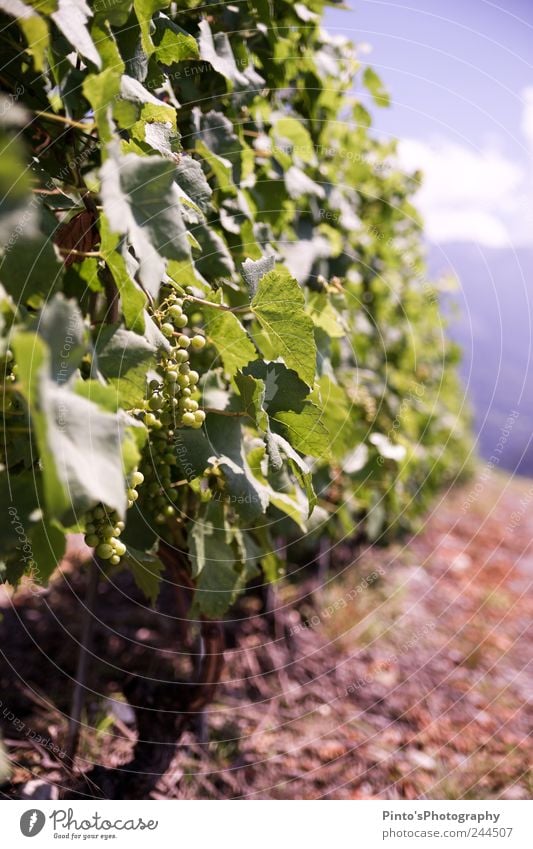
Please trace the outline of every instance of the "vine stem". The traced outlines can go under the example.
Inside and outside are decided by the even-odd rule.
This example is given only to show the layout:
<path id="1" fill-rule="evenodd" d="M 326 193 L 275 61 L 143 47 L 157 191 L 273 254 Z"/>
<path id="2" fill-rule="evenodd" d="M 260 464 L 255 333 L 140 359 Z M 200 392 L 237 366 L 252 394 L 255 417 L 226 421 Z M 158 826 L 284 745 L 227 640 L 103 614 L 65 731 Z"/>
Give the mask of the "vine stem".
<path id="1" fill-rule="evenodd" d="M 59 252 L 63 255 L 73 255 L 82 258 L 88 258 L 88 257 L 104 259 L 104 257 L 100 251 L 83 251 L 77 250 L 73 248 L 59 248 Z"/>
<path id="2" fill-rule="evenodd" d="M 211 413 L 224 416 L 231 417 L 244 417 L 251 418 L 250 414 L 245 411 L 235 411 L 223 410 L 216 408 L 207 407 L 203 407 L 205 413 Z"/>
<path id="3" fill-rule="evenodd" d="M 235 307 L 231 307 L 224 304 L 219 304 L 191 295 L 187 294 L 183 296 L 183 300 L 187 300 L 197 304 L 227 312 L 238 313 L 250 312 L 251 309 L 250 305 Z"/>
<path id="4" fill-rule="evenodd" d="M 66 750 L 66 756 L 69 763 L 73 763 L 78 746 L 81 724 L 81 718 L 86 696 L 86 682 L 93 635 L 94 615 L 100 571 L 100 564 L 94 555 L 89 565 L 89 574 L 84 607 L 81 618 L 82 623 L 76 671 L 71 703 Z"/>
<path id="5" fill-rule="evenodd" d="M 78 747 L 81 724 L 81 718 L 86 696 L 86 683 L 91 651 L 98 585 L 100 572 L 103 568 L 102 561 L 93 553 L 89 567 L 89 572 L 85 603 L 81 618 L 82 622 L 76 672 L 72 696 L 68 730 L 66 752 L 67 762 L 73 764 Z M 110 271 L 106 266 L 104 273 L 105 294 L 107 303 L 107 312 L 106 319 L 107 323 L 112 323 L 117 320 L 119 307 L 117 290 Z M 85 208 L 95 213 L 95 204 L 93 199 L 87 191 L 82 198 Z M 91 304 L 91 322 L 95 320 L 96 299 Z"/>
<path id="6" fill-rule="evenodd" d="M 35 111 L 34 113 L 37 118 L 48 121 L 61 123 L 70 127 L 83 130 L 86 132 L 89 130 L 93 130 L 95 126 L 94 122 L 91 124 L 86 124 L 58 115 L 44 111 Z"/>

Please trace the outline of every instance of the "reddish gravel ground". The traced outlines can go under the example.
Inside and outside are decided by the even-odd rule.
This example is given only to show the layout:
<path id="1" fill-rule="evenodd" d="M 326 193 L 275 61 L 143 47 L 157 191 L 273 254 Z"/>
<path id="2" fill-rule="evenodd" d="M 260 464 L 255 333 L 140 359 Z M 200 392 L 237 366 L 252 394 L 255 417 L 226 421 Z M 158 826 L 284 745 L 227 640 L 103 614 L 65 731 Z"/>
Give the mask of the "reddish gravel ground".
<path id="1" fill-rule="evenodd" d="M 520 799 L 532 797 L 533 656 L 533 481 L 494 475 L 453 490 L 436 504 L 421 533 L 392 548 L 363 550 L 319 591 L 302 599 L 302 588 L 286 586 L 278 595 L 278 613 L 274 634 L 264 618 L 254 614 L 254 598 L 243 603 L 243 618 L 230 629 L 237 647 L 228 650 L 224 682 L 206 718 L 183 737 L 171 770 L 159 782 L 155 798 L 243 798 Z M 31 595 L 19 599 L 16 616 L 6 595 L 0 637 L 5 654 L 0 673 L 4 704 L 12 705 L 26 726 L 18 730 L 0 715 L 14 769 L 9 795 L 28 791 L 26 782 L 38 778 L 52 786 L 52 793 L 68 781 L 61 756 L 51 748 L 64 738 L 68 675 L 72 673 L 72 640 L 76 635 L 77 580 L 73 569 L 65 568 L 46 597 L 46 612 L 41 599 Z M 171 632 L 149 613 L 125 600 L 117 604 L 116 588 L 102 590 L 100 605 L 102 624 L 96 635 L 97 670 L 77 767 L 81 770 L 94 761 L 117 765 L 128 760 L 134 736 L 129 707 L 111 712 L 99 694 L 116 695 L 123 670 L 136 667 L 152 674 Z M 27 728 L 35 728 L 51 740 L 40 746 L 28 738 Z"/>

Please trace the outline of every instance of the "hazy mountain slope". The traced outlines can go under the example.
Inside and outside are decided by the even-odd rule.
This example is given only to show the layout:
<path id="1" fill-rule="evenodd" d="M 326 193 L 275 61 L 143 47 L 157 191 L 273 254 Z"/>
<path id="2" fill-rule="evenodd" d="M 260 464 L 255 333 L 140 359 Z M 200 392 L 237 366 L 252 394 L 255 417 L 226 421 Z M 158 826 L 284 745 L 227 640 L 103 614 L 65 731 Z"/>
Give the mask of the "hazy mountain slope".
<path id="1" fill-rule="evenodd" d="M 451 334 L 463 347 L 464 356 L 462 377 L 475 412 L 475 424 L 479 437 L 479 451 L 485 458 L 493 455 L 501 440 L 509 416 L 515 416 L 501 454 L 497 454 L 502 468 L 515 469 L 524 474 L 533 474 L 533 361 L 533 249 L 508 250 L 487 248 L 467 243 L 456 243 L 428 249 L 431 276 L 451 270 L 459 279 L 460 286 L 450 299 L 455 302 L 457 310 L 452 312 Z"/>

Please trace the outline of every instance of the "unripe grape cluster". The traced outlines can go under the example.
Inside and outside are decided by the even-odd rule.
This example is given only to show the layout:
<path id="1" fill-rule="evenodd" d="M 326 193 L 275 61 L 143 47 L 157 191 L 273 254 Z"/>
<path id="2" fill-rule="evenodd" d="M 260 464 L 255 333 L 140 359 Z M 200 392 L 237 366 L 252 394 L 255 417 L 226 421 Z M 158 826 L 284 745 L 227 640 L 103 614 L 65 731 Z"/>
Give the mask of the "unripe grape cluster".
<path id="1" fill-rule="evenodd" d="M 12 385 L 17 381 L 17 369 L 12 351 L 7 348 L 0 362 L 0 367 L 2 374 L 2 383 L 3 387 L 1 411 L 3 435 L 2 443 L 0 447 L 0 463 L 8 468 L 11 460 L 13 441 L 13 432 L 10 428 L 19 426 L 24 413 L 24 404 Z"/>
<path id="2" fill-rule="evenodd" d="M 193 397 L 199 380 L 199 374 L 189 366 L 190 351 L 201 351 L 205 345 L 205 338 L 197 333 L 191 336 L 181 332 L 189 322 L 187 316 L 183 311 L 183 300 L 171 291 L 167 296 L 159 308 L 160 329 L 171 345 L 171 350 L 163 355 L 159 371 L 160 377 L 150 382 L 147 403 L 148 411 L 145 415 L 144 420 L 148 427 L 157 429 L 170 426 L 183 426 L 195 428 L 201 428 L 205 419 L 205 413 L 199 409 L 198 401 Z"/>
<path id="3" fill-rule="evenodd" d="M 100 559 L 108 561 L 113 566 L 119 565 L 122 557 L 126 552 L 126 546 L 118 539 L 125 527 L 125 523 L 120 520 L 115 510 L 109 510 L 104 504 L 99 504 L 85 515 L 85 543 L 90 547 L 95 549 L 95 553 Z M 128 481 L 128 507 L 131 507 L 138 497 L 137 488 L 144 480 L 143 474 L 135 469 L 130 475 Z"/>
<path id="4" fill-rule="evenodd" d="M 2 372 L 2 379 L 5 381 L 12 382 L 16 380 L 15 372 L 16 370 L 13 353 L 10 349 L 6 349 L 5 353 L 2 359 L 3 360 L 2 365 L 3 365 Z"/>
<path id="5" fill-rule="evenodd" d="M 170 349 L 162 354 L 155 376 L 149 381 L 143 409 L 138 412 L 148 430 L 149 436 L 140 471 L 133 472 L 128 483 L 128 508 L 139 498 L 136 487 L 143 483 L 140 493 L 143 510 L 152 515 L 156 525 L 163 526 L 176 516 L 175 503 L 178 499 L 178 493 L 172 482 L 176 482 L 177 464 L 173 443 L 174 429 L 180 427 L 201 428 L 205 420 L 205 414 L 195 397 L 200 376 L 189 364 L 190 353 L 204 349 L 206 339 L 200 334 L 187 335 L 184 331 L 189 320 L 183 309 L 183 299 L 167 289 L 164 293 L 162 302 L 154 315 L 162 333 L 169 341 Z M 115 512 L 107 510 L 104 505 L 98 505 L 86 517 L 86 543 L 95 549 L 96 555 L 117 566 L 127 547 L 118 539 L 125 526 Z"/>
<path id="6" fill-rule="evenodd" d="M 199 409 L 199 404 L 195 396 L 200 375 L 189 365 L 190 353 L 201 351 L 205 345 L 205 338 L 198 334 L 188 335 L 184 332 L 189 320 L 183 309 L 183 300 L 171 291 L 166 291 L 156 315 L 161 331 L 170 343 L 170 350 L 163 354 L 158 369 L 158 375 L 149 382 L 145 410 L 142 418 L 149 431 L 149 449 L 142 467 L 146 480 L 142 493 L 143 504 L 154 517 L 155 524 L 163 526 L 176 515 L 175 503 L 179 496 L 172 484 L 176 480 L 177 466 L 173 443 L 174 429 L 180 427 L 201 428 L 205 420 L 205 412 Z"/>

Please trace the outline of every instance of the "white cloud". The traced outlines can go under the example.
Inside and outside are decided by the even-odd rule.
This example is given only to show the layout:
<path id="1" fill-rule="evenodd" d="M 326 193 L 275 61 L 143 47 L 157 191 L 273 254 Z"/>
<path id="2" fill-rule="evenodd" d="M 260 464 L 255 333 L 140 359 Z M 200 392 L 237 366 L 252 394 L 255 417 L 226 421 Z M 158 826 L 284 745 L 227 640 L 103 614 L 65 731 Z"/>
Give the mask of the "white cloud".
<path id="1" fill-rule="evenodd" d="M 406 138 L 399 143 L 399 157 L 401 165 L 409 170 L 420 169 L 424 175 L 423 185 L 417 196 L 417 204 L 425 219 L 427 235 L 433 242 L 467 241 L 493 247 L 507 247 L 533 243 L 533 85 L 523 92 L 524 105 L 522 119 L 522 131 L 530 149 L 530 167 L 517 163 L 492 146 L 479 150 L 442 138 L 429 143 Z"/>

